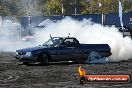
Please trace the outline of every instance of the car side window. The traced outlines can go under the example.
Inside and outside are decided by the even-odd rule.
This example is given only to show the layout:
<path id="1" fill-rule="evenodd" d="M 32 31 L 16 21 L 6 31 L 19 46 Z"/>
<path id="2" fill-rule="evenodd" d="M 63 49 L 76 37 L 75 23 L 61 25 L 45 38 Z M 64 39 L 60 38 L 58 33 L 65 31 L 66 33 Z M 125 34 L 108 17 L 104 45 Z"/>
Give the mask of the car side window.
<path id="1" fill-rule="evenodd" d="M 63 43 L 61 44 L 64 45 L 66 47 L 75 47 L 76 45 L 74 39 L 65 39 Z"/>

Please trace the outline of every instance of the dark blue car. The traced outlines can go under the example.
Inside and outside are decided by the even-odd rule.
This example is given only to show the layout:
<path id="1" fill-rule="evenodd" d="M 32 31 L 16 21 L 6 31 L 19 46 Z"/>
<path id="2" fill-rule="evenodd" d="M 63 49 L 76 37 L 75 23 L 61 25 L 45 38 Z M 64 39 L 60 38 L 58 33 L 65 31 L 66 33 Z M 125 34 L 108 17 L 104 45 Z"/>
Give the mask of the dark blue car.
<path id="1" fill-rule="evenodd" d="M 44 64 L 46 65 L 50 63 L 48 62 L 57 61 L 77 61 L 75 62 L 83 61 L 87 61 L 89 63 L 91 62 L 96 63 L 97 60 L 101 59 L 99 58 L 109 57 L 111 54 L 111 49 L 109 45 L 107 44 L 80 44 L 78 40 L 76 38 L 72 37 L 64 37 L 66 38 L 60 37 L 51 37 L 51 39 L 50 39 L 45 43 L 43 45 L 30 48 L 20 49 L 21 50 L 16 50 L 16 54 L 15 58 L 20 59 L 18 60 L 24 63 L 22 64 L 27 64 L 37 62 L 41 62 L 39 63 Z M 95 60 L 96 58 L 96 62 Z M 103 59 L 102 61 L 104 61 Z"/>

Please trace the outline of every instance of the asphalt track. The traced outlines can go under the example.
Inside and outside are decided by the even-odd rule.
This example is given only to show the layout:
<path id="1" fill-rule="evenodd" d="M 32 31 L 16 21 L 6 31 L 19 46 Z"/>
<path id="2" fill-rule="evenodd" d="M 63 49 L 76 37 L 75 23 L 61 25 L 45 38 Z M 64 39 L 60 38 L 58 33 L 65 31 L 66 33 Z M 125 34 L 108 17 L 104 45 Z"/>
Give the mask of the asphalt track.
<path id="1" fill-rule="evenodd" d="M 86 69 L 87 74 L 130 74 L 132 77 L 132 60 L 124 61 L 117 63 L 98 64 L 78 64 L 72 62 L 70 63 L 66 62 L 56 63 L 49 63 L 51 64 L 47 66 L 43 66 L 39 64 L 31 64 L 27 66 L 22 64 L 22 63 L 17 61 L 14 57 L 14 53 L 6 52 L 1 52 L 0 55 L 0 88 L 132 88 L 132 81 L 129 82 L 131 83 L 123 83 L 125 84 L 116 83 L 112 84 L 96 83 L 79 84 L 78 77 L 78 67 L 81 65 Z"/>

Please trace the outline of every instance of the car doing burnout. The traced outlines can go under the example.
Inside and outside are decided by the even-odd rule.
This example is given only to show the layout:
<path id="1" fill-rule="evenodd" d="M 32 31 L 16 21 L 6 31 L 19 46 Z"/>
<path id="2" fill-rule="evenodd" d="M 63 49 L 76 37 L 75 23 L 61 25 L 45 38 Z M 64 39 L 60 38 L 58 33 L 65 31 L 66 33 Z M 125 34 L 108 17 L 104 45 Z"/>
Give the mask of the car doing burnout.
<path id="1" fill-rule="evenodd" d="M 40 45 L 35 47 L 22 49 L 18 50 L 16 50 L 16 54 L 15 58 L 22 62 L 24 63 L 22 64 L 27 64 L 37 62 L 41 62 L 39 63 L 44 64 L 46 65 L 50 63 L 48 62 L 57 61 L 76 61 L 74 62 L 87 61 L 89 63 L 93 61 L 94 61 L 94 59 L 100 59 L 100 58 L 109 57 L 111 54 L 111 49 L 109 45 L 107 44 L 80 44 L 78 40 L 76 38 L 72 37 L 64 37 L 66 38 L 60 37 L 51 37 L 49 40 L 42 45 L 40 47 Z M 94 58 L 93 60 L 93 56 Z"/>

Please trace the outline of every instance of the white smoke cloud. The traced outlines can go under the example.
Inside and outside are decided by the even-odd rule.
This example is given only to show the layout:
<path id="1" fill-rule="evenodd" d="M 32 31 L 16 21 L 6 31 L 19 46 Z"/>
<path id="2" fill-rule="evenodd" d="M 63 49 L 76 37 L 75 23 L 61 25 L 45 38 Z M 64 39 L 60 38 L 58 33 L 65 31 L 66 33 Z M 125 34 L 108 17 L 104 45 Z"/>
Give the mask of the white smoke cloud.
<path id="1" fill-rule="evenodd" d="M 9 51 L 13 52 L 17 50 L 15 49 L 18 49 L 26 47 L 33 45 L 29 42 L 22 41 L 20 35 L 19 34 L 21 26 L 19 23 L 9 20 L 3 19 L 0 17 L 0 51 Z"/>
<path id="2" fill-rule="evenodd" d="M 112 53 L 112 57 L 111 55 L 110 60 L 115 61 L 124 60 L 132 58 L 132 50 L 131 46 L 132 44 L 132 40 L 128 37 L 123 38 L 122 34 L 114 27 L 105 27 L 99 24 L 95 23 L 94 23 L 89 20 L 83 19 L 85 20 L 79 21 L 75 20 L 68 17 L 67 17 L 62 20 L 57 22 L 58 23 L 52 23 L 48 25 L 48 26 L 43 29 L 45 30 L 38 31 L 36 32 L 35 39 L 37 43 L 41 44 L 45 42 L 49 37 L 50 34 L 52 34 L 52 36 L 61 37 L 67 37 L 70 32 L 71 35 L 69 36 L 75 37 L 81 42 L 79 43 L 92 44 L 109 44 L 111 48 Z"/>
<path id="3" fill-rule="evenodd" d="M 34 37 L 34 41 L 36 42 L 30 42 L 22 41 L 20 37 L 16 34 L 20 33 L 18 32 L 20 25 L 19 23 L 15 23 L 8 20 L 4 20 L 4 26 L 2 27 L 1 18 L 0 21 L 0 51 L 14 51 L 18 49 L 25 48 L 30 46 L 34 46 L 42 44 L 50 38 L 50 34 L 52 34 L 52 36 L 61 37 L 67 37 L 70 32 L 70 34 L 71 37 L 75 37 L 81 42 L 79 43 L 92 44 L 109 44 L 111 48 L 112 54 L 112 55 L 109 60 L 116 61 L 124 60 L 132 58 L 132 50 L 131 46 L 132 44 L 132 40 L 128 37 L 123 38 L 121 33 L 114 27 L 105 27 L 99 24 L 94 23 L 89 20 L 91 19 L 85 19 L 81 21 L 76 20 L 69 18 L 71 17 L 67 17 L 62 20 L 61 20 L 56 23 L 52 23 L 52 22 L 46 26 L 43 30 L 36 31 Z M 14 23 L 14 27 L 13 25 Z"/>

